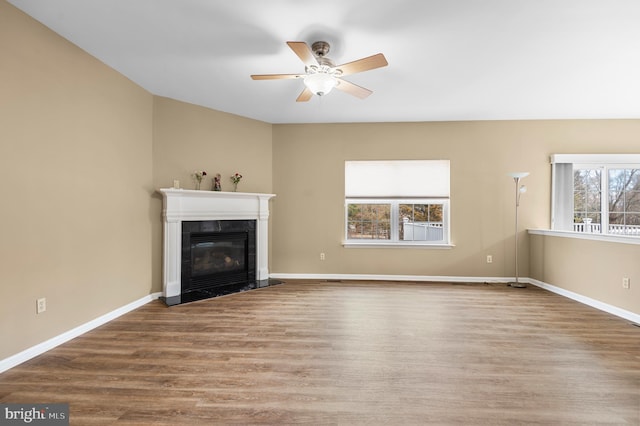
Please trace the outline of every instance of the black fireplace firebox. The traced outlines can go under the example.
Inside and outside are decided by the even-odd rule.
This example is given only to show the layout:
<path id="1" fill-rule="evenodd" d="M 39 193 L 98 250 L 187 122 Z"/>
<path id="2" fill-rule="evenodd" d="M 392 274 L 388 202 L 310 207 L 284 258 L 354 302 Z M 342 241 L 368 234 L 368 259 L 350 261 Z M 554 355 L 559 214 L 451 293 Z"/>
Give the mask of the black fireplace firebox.
<path id="1" fill-rule="evenodd" d="M 181 295 L 171 303 L 167 299 L 167 304 L 177 304 L 256 288 L 256 220 L 210 220 L 206 221 L 182 221 L 181 273 Z"/>
<path id="2" fill-rule="evenodd" d="M 255 280 L 256 244 L 255 220 L 218 220 L 214 221 L 188 221 L 182 223 L 182 248 L 181 281 L 182 293 L 240 283 Z"/>
<path id="3" fill-rule="evenodd" d="M 248 232 L 224 232 L 222 233 L 201 233 L 193 235 L 186 234 L 186 244 L 189 255 L 183 260 L 183 276 L 182 285 L 185 292 L 195 289 L 246 281 L 248 280 L 249 265 L 248 258 Z"/>

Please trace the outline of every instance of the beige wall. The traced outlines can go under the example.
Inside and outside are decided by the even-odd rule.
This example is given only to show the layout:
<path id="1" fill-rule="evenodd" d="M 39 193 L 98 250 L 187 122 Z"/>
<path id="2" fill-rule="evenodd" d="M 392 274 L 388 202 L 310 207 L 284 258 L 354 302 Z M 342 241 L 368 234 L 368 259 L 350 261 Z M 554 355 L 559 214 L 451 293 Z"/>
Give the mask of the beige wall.
<path id="1" fill-rule="evenodd" d="M 530 235 L 531 249 L 531 277 L 538 280 L 561 288 L 640 315 L 640 245 L 587 240 L 541 235 Z M 630 278 L 631 287 L 625 290 L 622 285 L 622 277 Z"/>
<path id="2" fill-rule="evenodd" d="M 44 341 L 149 294 L 151 290 L 151 227 L 150 194 L 152 190 L 152 96 L 131 82 L 6 3 L 0 0 L 0 181 L 3 187 L 0 213 L 0 359 Z M 35 314 L 36 298 L 47 298 L 47 312 Z"/>
<path id="3" fill-rule="evenodd" d="M 154 183 L 158 188 L 172 187 L 174 178 L 180 180 L 181 187 L 187 189 L 195 189 L 195 181 L 191 174 L 196 170 L 205 170 L 208 174 L 202 182 L 202 189 L 210 190 L 212 176 L 219 172 L 222 176 L 222 191 L 232 191 L 230 176 L 236 172 L 242 173 L 243 178 L 238 187 L 239 192 L 269 192 L 272 188 L 272 126 L 266 123 L 162 97 L 154 97 L 153 127 L 154 141 L 153 149 Z"/>
<path id="4" fill-rule="evenodd" d="M 529 188 L 522 198 L 520 214 L 521 228 L 548 228 L 550 220 L 550 175 L 549 156 L 554 153 L 640 152 L 640 120 L 602 120 L 564 121 L 512 121 L 306 125 L 274 125 L 274 191 L 279 195 L 273 211 L 274 227 L 272 273 L 355 274 L 494 277 L 514 276 L 514 181 L 506 175 L 510 171 L 528 171 L 532 174 L 522 181 Z M 449 250 L 342 248 L 344 229 L 344 161 L 358 159 L 451 159 L 451 223 L 453 248 Z M 530 271 L 528 235 L 520 231 L 520 275 L 526 277 Z M 326 252 L 326 261 L 319 261 L 319 252 Z M 493 264 L 486 264 L 487 254 L 493 255 Z M 592 263 L 587 268 L 603 267 Z"/>
<path id="5" fill-rule="evenodd" d="M 448 123 L 398 123 L 311 125 L 279 125 L 274 127 L 274 188 L 279 197 L 274 209 L 273 273 L 389 274 L 439 276 L 501 276 L 512 273 L 513 218 L 512 199 L 513 182 L 505 174 L 510 171 L 525 170 L 534 171 L 540 164 L 544 166 L 547 153 L 538 149 L 536 136 L 523 131 L 521 122 L 452 122 Z M 360 159 L 451 159 L 451 238 L 455 248 L 446 250 L 426 249 L 394 249 L 342 248 L 341 243 L 344 232 L 344 161 Z M 537 173 L 527 182 L 533 186 L 526 201 L 548 209 L 545 189 L 548 184 L 548 174 Z M 546 224 L 546 217 L 530 209 L 522 215 L 525 223 Z M 487 254 L 494 255 L 494 264 L 486 264 Z M 326 252 L 326 261 L 319 261 L 319 252 Z M 523 262 L 521 273 L 526 275 L 527 269 Z M 523 239 L 522 249 L 527 250 Z"/>
<path id="6" fill-rule="evenodd" d="M 153 146 L 154 184 L 156 188 L 172 187 L 174 178 L 179 180 L 182 188 L 194 189 L 195 183 L 191 176 L 195 170 L 205 170 L 208 174 L 202 183 L 201 189 L 211 190 L 211 179 L 215 173 L 221 173 L 222 191 L 232 191 L 230 176 L 237 171 L 244 176 L 238 187 L 238 191 L 272 193 L 272 126 L 269 124 L 161 97 L 155 97 L 154 104 L 153 124 L 154 142 Z M 153 215 L 154 227 L 152 247 L 154 251 L 153 278 L 155 291 L 161 291 L 162 249 L 162 225 L 161 218 L 162 198 L 158 193 L 153 198 Z"/>

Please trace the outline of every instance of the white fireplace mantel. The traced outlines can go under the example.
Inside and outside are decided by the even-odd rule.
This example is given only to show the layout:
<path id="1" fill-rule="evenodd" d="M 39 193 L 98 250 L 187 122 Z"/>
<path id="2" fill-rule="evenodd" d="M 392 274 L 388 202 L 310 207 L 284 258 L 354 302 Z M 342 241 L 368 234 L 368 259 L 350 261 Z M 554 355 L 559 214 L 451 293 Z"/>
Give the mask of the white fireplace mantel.
<path id="1" fill-rule="evenodd" d="M 163 196 L 164 241 L 163 264 L 163 297 L 179 296 L 181 292 L 181 238 L 183 221 L 224 220 L 256 220 L 256 280 L 265 280 L 269 278 L 268 263 L 268 231 L 269 201 L 275 194 L 210 191 L 163 188 L 159 190 Z"/>

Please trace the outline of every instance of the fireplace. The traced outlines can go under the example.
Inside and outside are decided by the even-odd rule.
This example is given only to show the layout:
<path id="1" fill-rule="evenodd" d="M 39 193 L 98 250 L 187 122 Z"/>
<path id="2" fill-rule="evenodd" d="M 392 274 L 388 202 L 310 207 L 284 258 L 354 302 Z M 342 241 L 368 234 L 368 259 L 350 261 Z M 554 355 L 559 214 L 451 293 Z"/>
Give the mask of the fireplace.
<path id="1" fill-rule="evenodd" d="M 255 280 L 256 243 L 255 232 L 256 228 L 254 220 L 218 220 L 216 221 L 188 221 L 182 222 L 181 278 L 181 293 L 184 297 L 191 292 L 225 292 L 223 287 L 249 283 Z"/>
<path id="2" fill-rule="evenodd" d="M 269 279 L 268 262 L 268 234 L 269 200 L 275 195 L 267 194 L 171 189 L 159 189 L 163 197 L 164 241 L 163 264 L 163 294 L 161 299 L 169 306 L 267 286 L 280 283 Z"/>

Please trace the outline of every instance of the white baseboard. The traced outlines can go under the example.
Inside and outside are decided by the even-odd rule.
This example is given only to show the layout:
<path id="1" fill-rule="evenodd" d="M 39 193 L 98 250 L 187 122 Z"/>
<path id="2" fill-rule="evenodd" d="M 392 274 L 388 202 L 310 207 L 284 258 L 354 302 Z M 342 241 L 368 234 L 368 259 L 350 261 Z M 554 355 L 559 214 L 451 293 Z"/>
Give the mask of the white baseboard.
<path id="1" fill-rule="evenodd" d="M 68 331 L 64 333 L 0 361 L 0 373 L 10 369 L 66 342 L 125 314 L 160 297 L 163 293 L 153 293 L 99 317 L 89 322 Z"/>
<path id="2" fill-rule="evenodd" d="M 368 280 L 391 281 L 409 281 L 432 282 L 446 282 L 469 283 L 506 283 L 515 278 L 503 277 L 475 277 L 453 276 L 432 276 L 410 275 L 386 275 L 364 274 L 303 274 L 271 273 L 269 278 L 278 279 L 300 279 L 323 280 Z"/>
<path id="3" fill-rule="evenodd" d="M 526 279 L 531 284 L 557 294 L 579 302 L 597 309 L 630 321 L 636 324 L 640 324 L 640 315 L 597 300 L 580 294 L 533 279 Z"/>
<path id="4" fill-rule="evenodd" d="M 326 280 L 371 280 L 394 281 L 403 281 L 473 283 L 506 283 L 515 281 L 515 277 L 467 277 L 445 276 L 424 276 L 402 275 L 380 275 L 358 274 L 276 274 L 270 274 L 270 278 L 281 279 L 303 279 Z M 594 299 L 533 279 L 520 276 L 519 281 L 540 287 L 554 293 L 571 299 L 600 310 L 614 315 L 630 321 L 636 324 L 640 324 L 640 315 Z"/>

